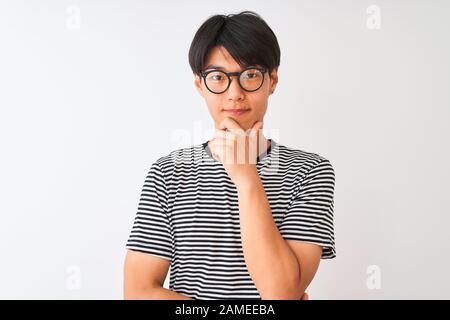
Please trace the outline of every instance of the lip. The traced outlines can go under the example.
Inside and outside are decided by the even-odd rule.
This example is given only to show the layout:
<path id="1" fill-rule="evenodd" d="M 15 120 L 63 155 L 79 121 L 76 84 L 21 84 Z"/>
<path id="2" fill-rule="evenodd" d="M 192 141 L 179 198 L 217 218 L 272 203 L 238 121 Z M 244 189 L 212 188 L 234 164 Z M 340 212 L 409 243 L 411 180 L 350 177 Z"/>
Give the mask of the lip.
<path id="1" fill-rule="evenodd" d="M 230 110 L 225 110 L 226 113 L 233 116 L 240 116 L 248 112 L 251 109 L 228 109 Z"/>

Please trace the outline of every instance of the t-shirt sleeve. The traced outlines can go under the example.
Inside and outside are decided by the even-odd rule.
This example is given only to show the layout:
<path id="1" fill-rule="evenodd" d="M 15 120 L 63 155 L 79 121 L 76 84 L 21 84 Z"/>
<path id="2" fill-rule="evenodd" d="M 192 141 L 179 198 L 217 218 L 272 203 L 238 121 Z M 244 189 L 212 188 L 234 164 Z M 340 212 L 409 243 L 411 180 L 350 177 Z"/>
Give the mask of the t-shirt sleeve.
<path id="1" fill-rule="evenodd" d="M 334 224 L 333 220 L 334 212 L 334 196 L 335 176 L 333 167 L 327 159 L 321 157 L 319 162 L 311 168 L 301 180 L 296 194 L 286 212 L 283 220 L 279 228 L 280 233 L 285 240 L 295 240 L 317 244 L 323 247 L 321 259 L 327 259 L 334 258 L 336 254 L 334 236 Z"/>
<path id="2" fill-rule="evenodd" d="M 152 164 L 148 173 L 143 186 L 133 226 L 126 245 L 127 249 L 138 251 L 160 257 L 171 261 L 173 257 L 173 239 L 171 227 L 167 212 L 167 199 L 166 186 L 163 172 L 157 162 Z"/>

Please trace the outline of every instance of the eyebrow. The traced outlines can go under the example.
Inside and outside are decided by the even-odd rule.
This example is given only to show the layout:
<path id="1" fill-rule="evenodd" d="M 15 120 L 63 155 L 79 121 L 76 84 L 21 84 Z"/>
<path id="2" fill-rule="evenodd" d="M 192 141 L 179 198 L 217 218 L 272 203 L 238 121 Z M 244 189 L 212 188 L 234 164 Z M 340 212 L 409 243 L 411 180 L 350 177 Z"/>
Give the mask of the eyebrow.
<path id="1" fill-rule="evenodd" d="M 219 69 L 221 70 L 226 69 L 224 67 L 215 65 L 208 65 L 205 69 L 205 70 L 210 69 Z"/>
<path id="2" fill-rule="evenodd" d="M 207 66 L 204 70 L 213 69 L 215 69 L 224 70 L 225 68 L 221 66 L 215 65 L 211 65 L 211 64 Z M 259 67 L 255 65 L 248 65 L 250 66 L 247 66 L 243 69 L 247 68 L 252 67 Z"/>

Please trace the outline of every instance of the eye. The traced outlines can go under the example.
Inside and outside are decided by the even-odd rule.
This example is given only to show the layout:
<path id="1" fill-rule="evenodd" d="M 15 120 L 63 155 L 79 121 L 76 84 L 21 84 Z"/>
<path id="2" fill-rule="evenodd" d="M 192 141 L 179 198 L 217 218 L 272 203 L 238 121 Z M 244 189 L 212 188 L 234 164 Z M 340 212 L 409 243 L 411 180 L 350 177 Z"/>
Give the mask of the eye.
<path id="1" fill-rule="evenodd" d="M 209 73 L 207 77 L 207 81 L 212 82 L 224 82 L 226 77 L 222 72 L 218 71 L 214 71 L 210 73 Z"/>
<path id="2" fill-rule="evenodd" d="M 219 80 L 222 80 L 223 78 L 223 76 L 221 75 L 215 74 L 211 76 L 212 81 L 213 80 L 217 80 L 215 81 Z"/>
<path id="3" fill-rule="evenodd" d="M 259 70 L 253 69 L 252 70 L 248 70 L 243 74 L 243 78 L 246 80 L 253 80 L 257 79 L 261 77 L 261 72 Z"/>

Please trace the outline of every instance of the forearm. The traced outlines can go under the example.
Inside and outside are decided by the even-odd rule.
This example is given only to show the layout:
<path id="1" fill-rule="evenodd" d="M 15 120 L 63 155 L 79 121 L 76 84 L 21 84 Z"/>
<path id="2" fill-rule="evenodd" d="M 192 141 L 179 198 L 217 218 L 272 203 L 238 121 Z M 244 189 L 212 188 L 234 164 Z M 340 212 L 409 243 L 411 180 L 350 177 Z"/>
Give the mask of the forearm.
<path id="1" fill-rule="evenodd" d="M 243 250 L 246 264 L 249 272 L 260 294 L 262 299 L 299 299 L 303 293 L 299 289 L 300 279 L 300 268 L 296 256 L 279 232 L 272 215 L 270 205 L 262 183 L 257 174 L 252 180 L 237 186 L 239 203 L 241 236 Z"/>
<path id="2" fill-rule="evenodd" d="M 187 300 L 194 300 L 187 296 L 183 295 L 171 290 L 161 287 L 155 287 L 145 290 L 139 290 L 129 294 L 124 299 L 131 300 Z"/>

